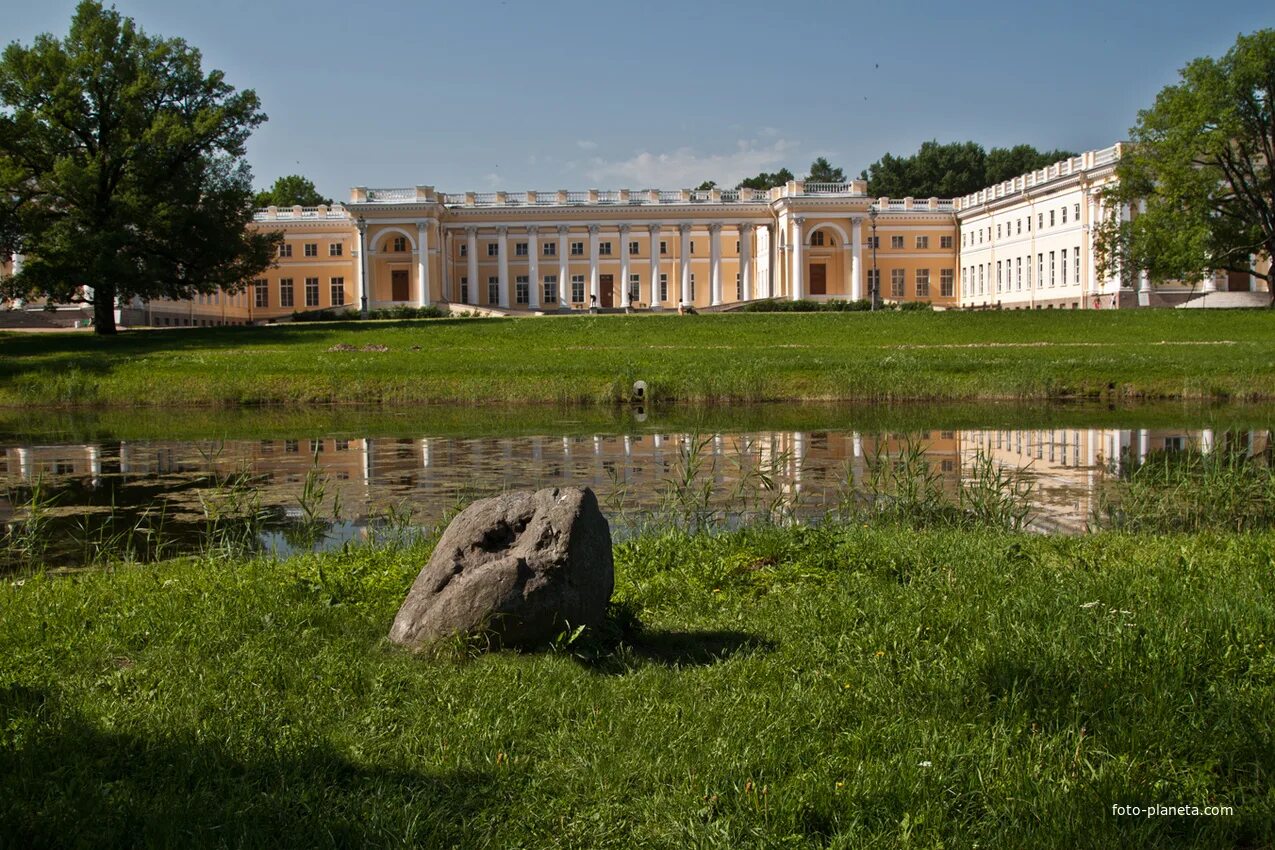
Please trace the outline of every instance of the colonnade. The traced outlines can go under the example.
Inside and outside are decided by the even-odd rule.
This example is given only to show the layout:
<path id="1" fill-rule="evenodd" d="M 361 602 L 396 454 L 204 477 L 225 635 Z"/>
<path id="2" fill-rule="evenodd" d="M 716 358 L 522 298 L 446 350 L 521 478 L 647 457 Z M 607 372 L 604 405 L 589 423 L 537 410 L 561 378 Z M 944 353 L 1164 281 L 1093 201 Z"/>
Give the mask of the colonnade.
<path id="1" fill-rule="evenodd" d="M 832 216 L 820 216 L 821 224 L 807 232 L 805 215 L 792 216 L 793 227 L 792 249 L 789 253 L 790 260 L 789 279 L 791 283 L 790 292 L 793 301 L 806 298 L 805 264 L 807 259 L 805 253 L 811 233 L 822 227 L 827 227 L 827 220 Z M 863 298 L 863 248 L 861 231 L 863 216 L 844 216 L 850 227 L 849 239 L 843 239 L 840 250 L 849 255 L 849 262 L 844 263 L 850 277 L 848 289 L 850 300 L 859 300 Z"/>
<path id="2" fill-rule="evenodd" d="M 519 228 L 527 243 L 526 255 L 517 255 L 513 260 L 526 263 L 527 309 L 569 309 L 572 304 L 571 260 L 588 260 L 587 301 L 590 305 L 601 306 L 602 257 L 600 247 L 604 233 L 618 238 L 618 265 L 619 307 L 627 309 L 643 299 L 641 290 L 634 294 L 630 283 L 636 258 L 629 250 L 630 237 L 641 235 L 649 237 L 649 267 L 645 302 L 651 306 L 666 302 L 694 303 L 691 290 L 691 236 L 697 225 L 690 223 L 668 224 L 664 223 L 598 225 L 526 225 Z M 724 227 L 733 227 L 739 239 L 740 300 L 752 300 L 762 281 L 755 280 L 754 236 L 756 227 L 770 228 L 770 223 L 739 222 L 732 225 L 712 222 L 705 225 L 709 235 L 710 305 L 728 303 L 723 277 L 721 240 Z M 446 253 L 451 262 L 453 235 L 463 232 L 465 241 L 465 286 L 456 299 L 475 306 L 482 301 L 479 296 L 479 225 L 457 225 L 446 228 Z M 512 285 L 524 283 L 524 276 L 510 270 L 509 225 L 495 225 L 496 240 L 496 307 L 510 308 Z M 660 298 L 661 263 L 660 236 L 668 229 L 676 228 L 680 245 L 666 298 Z M 545 280 L 541 277 L 540 260 L 556 259 L 556 304 L 543 299 Z M 580 226 L 587 230 L 587 258 L 569 253 L 573 227 L 578 237 Z M 556 230 L 556 255 L 542 255 L 541 230 Z"/>

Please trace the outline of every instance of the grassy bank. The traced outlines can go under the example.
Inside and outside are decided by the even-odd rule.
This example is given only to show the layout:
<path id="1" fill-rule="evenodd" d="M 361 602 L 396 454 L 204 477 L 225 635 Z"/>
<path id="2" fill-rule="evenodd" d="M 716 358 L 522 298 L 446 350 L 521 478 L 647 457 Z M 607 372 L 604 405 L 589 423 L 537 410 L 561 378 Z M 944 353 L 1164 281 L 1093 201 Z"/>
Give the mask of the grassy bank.
<path id="1" fill-rule="evenodd" d="M 565 317 L 540 320 L 436 320 L 133 332 L 111 340 L 84 334 L 0 334 L 0 405 L 219 405 L 245 403 L 608 402 L 627 400 L 634 380 L 645 380 L 656 401 L 1052 399 L 1078 397 L 1128 398 L 1259 399 L 1275 396 L 1275 311 L 1163 311 L 1130 312 L 930 313 Z"/>
<path id="2" fill-rule="evenodd" d="M 383 635 L 426 550 L 366 548 L 281 562 L 201 559 L 60 578 L 36 576 L 0 588 L 0 845 L 615 847 L 1099 847 L 1266 847 L 1275 840 L 1275 803 L 1268 769 L 1275 763 L 1275 534 L 1040 538 L 998 531 L 856 528 L 754 530 L 723 535 L 644 537 L 617 549 L 617 596 L 642 622 L 617 644 L 582 641 L 539 653 L 417 658 L 390 649 Z M 1112 805 L 1233 806 L 1229 816 L 1155 817 L 1112 816 Z"/>

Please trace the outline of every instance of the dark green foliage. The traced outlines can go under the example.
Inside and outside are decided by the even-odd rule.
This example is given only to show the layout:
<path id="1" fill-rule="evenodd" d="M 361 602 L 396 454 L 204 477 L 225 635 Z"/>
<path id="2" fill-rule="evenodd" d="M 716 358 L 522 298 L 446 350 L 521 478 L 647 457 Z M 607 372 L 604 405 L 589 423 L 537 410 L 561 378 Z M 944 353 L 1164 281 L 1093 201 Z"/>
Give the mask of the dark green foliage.
<path id="1" fill-rule="evenodd" d="M 279 207 L 331 205 L 332 200 L 321 195 L 311 180 L 301 175 L 289 175 L 278 178 L 270 188 L 256 193 L 254 197 L 254 204 L 259 207 L 275 206 Z"/>
<path id="2" fill-rule="evenodd" d="M 1181 70 L 1179 83 L 1162 89 L 1151 108 L 1141 111 L 1117 167 L 1119 181 L 1104 192 L 1107 205 L 1146 203 L 1146 212 L 1124 222 L 1109 213 L 1104 220 L 1097 243 L 1099 275 L 1107 275 L 1119 267 L 1127 277 L 1144 268 L 1153 281 L 1198 281 L 1220 269 L 1272 279 L 1270 272 L 1257 273 L 1250 258 L 1275 255 L 1275 28 L 1242 35 L 1222 59 L 1199 58 Z"/>
<path id="3" fill-rule="evenodd" d="M 932 140 L 923 143 L 917 153 L 910 156 L 895 156 L 888 153 L 861 173 L 861 178 L 868 181 L 868 194 L 877 197 L 955 198 L 978 190 L 1075 155 L 1064 150 L 1040 151 L 1029 145 L 1017 145 L 1011 148 L 994 148 L 988 151 L 975 142 L 940 143 Z"/>
<path id="4" fill-rule="evenodd" d="M 0 845 L 15 846 L 329 847 L 334 846 L 507 847 L 1097 847 L 1220 848 L 1272 846 L 1275 830 L 1267 767 L 1275 761 L 1275 579 L 1272 535 L 1102 535 L 1074 540 L 1003 532 L 829 527 L 756 529 L 721 535 L 653 534 L 616 547 L 617 611 L 603 634 L 565 635 L 549 652 L 484 654 L 460 643 L 437 658 L 414 657 L 386 647 L 385 630 L 429 548 L 371 548 L 284 561 L 200 559 L 0 585 Z M 1233 807 L 1230 814 L 1207 817 L 1114 817 L 1114 803 Z"/>
<path id="5" fill-rule="evenodd" d="M 843 170 L 839 167 L 833 167 L 825 157 L 820 156 L 811 163 L 808 175 L 804 178 L 807 182 L 828 183 L 847 183 Z"/>
<path id="6" fill-rule="evenodd" d="M 92 286 L 96 333 L 113 334 L 116 299 L 183 297 L 220 288 L 233 293 L 272 263 L 278 236 L 246 228 L 252 217 L 251 176 L 244 158 L 246 138 L 265 118 L 253 91 L 235 92 L 219 71 L 203 72 L 200 53 L 181 40 L 148 36 L 129 19 L 93 0 L 82 0 L 64 40 L 43 34 L 30 46 L 10 43 L 0 63 L 0 194 L 14 200 L 0 217 L 0 251 L 20 251 L 28 257 L 20 274 L 4 281 L 4 295 L 45 296 L 62 302 L 80 298 L 80 286 Z"/>
<path id="7" fill-rule="evenodd" d="M 795 175 L 787 168 L 781 168 L 778 172 L 761 172 L 755 177 L 744 179 L 737 184 L 736 188 L 748 188 L 756 190 L 764 190 L 783 185 L 790 181 L 795 179 Z"/>

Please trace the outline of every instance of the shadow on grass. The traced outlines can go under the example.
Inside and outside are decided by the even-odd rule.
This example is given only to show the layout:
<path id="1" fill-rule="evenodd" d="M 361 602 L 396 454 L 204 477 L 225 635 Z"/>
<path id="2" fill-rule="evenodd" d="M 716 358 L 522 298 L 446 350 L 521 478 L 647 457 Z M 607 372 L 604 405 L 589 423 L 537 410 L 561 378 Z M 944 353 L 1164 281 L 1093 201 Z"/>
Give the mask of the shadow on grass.
<path id="1" fill-rule="evenodd" d="M 511 799 L 492 773 L 458 770 L 426 774 L 396 767 L 359 765 L 323 743 L 292 743 L 281 729 L 278 741 L 253 744 L 260 757 L 245 761 L 220 741 L 103 731 L 50 692 L 22 686 L 0 687 L 0 847 L 151 846 L 183 847 L 480 846 L 489 842 Z"/>
<path id="2" fill-rule="evenodd" d="M 574 656 L 578 662 L 593 672 L 609 675 L 623 675 L 651 665 L 673 668 L 708 666 L 719 663 L 741 653 L 770 652 L 777 648 L 777 643 L 761 636 L 733 630 L 677 631 L 640 631 L 614 642 L 587 646 Z"/>

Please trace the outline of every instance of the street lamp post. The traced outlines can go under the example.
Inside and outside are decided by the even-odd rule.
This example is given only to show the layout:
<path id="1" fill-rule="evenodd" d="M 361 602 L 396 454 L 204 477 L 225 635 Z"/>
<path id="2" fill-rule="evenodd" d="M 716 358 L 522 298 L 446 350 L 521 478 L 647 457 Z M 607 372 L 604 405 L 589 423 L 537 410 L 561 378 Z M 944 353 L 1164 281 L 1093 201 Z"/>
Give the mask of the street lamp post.
<path id="1" fill-rule="evenodd" d="M 356 221 L 360 239 L 359 251 L 360 273 L 360 317 L 366 320 L 368 313 L 367 305 L 368 269 L 366 255 L 367 251 L 366 238 L 367 221 L 361 214 Z"/>
<path id="2" fill-rule="evenodd" d="M 879 286 L 879 273 L 877 265 L 877 246 L 876 223 L 878 212 L 876 208 L 872 207 L 869 211 L 869 215 L 871 230 L 873 271 L 871 284 L 869 288 L 870 300 L 870 310 L 875 311 L 877 302 Z"/>

